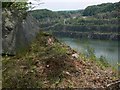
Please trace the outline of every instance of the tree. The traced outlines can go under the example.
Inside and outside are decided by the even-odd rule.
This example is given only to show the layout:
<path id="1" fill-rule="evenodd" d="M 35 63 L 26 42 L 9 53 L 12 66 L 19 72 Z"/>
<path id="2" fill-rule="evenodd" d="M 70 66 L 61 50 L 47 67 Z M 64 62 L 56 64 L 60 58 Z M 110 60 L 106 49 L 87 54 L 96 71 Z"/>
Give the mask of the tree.
<path id="1" fill-rule="evenodd" d="M 28 5 L 27 0 L 24 1 L 26 2 L 2 2 L 2 8 L 8 8 L 20 10 L 27 10 L 29 8 Z"/>

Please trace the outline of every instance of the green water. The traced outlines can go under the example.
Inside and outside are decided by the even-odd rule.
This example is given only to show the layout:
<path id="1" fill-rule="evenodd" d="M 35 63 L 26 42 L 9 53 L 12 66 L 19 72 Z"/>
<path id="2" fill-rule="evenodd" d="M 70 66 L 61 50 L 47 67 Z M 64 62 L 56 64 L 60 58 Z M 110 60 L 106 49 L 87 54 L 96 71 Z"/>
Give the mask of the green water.
<path id="1" fill-rule="evenodd" d="M 72 48 L 76 50 L 81 53 L 83 53 L 87 52 L 88 45 L 90 48 L 94 48 L 94 51 L 96 52 L 94 52 L 97 58 L 100 58 L 100 56 L 103 56 L 107 59 L 108 63 L 114 67 L 115 67 L 119 64 L 117 64 L 119 59 L 118 56 L 118 50 L 119 44 L 120 42 L 116 41 L 104 40 L 87 40 L 89 39 L 85 40 L 81 39 L 69 38 L 59 38 L 59 40 L 60 40 L 71 47 Z"/>

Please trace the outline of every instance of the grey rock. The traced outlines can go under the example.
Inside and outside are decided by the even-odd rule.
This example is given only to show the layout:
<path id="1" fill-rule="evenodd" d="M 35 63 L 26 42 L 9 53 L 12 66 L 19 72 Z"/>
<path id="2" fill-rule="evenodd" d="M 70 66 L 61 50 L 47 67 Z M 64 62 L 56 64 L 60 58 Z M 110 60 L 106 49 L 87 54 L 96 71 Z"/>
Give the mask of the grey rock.
<path id="1" fill-rule="evenodd" d="M 38 32 L 39 34 L 39 25 L 36 19 L 35 19 L 31 16 L 33 15 L 27 14 L 27 16 L 24 20 L 19 17 L 15 14 L 9 10 L 3 10 L 2 17 L 2 53 L 5 54 L 9 54 L 13 55 L 25 48 L 29 47 L 28 46 L 35 37 L 37 34 Z"/>

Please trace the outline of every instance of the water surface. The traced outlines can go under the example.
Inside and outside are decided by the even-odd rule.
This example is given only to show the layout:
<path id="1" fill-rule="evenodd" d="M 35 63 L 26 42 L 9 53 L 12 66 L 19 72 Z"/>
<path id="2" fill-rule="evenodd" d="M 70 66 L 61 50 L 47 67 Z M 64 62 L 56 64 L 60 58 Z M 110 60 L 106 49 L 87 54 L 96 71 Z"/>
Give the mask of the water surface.
<path id="1" fill-rule="evenodd" d="M 86 40 L 82 39 L 68 38 L 59 38 L 59 40 L 60 40 L 71 47 L 72 48 L 76 50 L 81 53 L 85 53 L 87 51 L 88 45 L 90 48 L 94 48 L 94 52 L 97 58 L 101 58 L 99 57 L 104 56 L 108 62 L 110 64 L 115 67 L 117 66 L 118 60 L 119 59 L 118 56 L 118 50 L 119 44 L 120 42 L 116 41 L 104 40 L 88 40 L 88 39 Z"/>

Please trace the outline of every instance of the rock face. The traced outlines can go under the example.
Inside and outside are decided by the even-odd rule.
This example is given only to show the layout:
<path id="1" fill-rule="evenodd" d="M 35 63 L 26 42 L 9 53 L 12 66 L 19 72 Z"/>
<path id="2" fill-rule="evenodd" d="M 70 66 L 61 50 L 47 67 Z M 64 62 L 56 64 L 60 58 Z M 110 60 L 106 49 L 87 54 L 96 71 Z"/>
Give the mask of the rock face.
<path id="1" fill-rule="evenodd" d="M 61 37 L 66 37 L 79 38 L 83 38 L 94 39 L 107 40 L 113 40 L 120 41 L 120 35 L 118 34 L 109 34 L 95 33 L 89 33 L 75 32 L 66 32 L 62 31 L 56 32 L 58 31 L 55 32 L 54 30 L 53 34 L 56 36 Z"/>
<path id="2" fill-rule="evenodd" d="M 34 38 L 39 31 L 39 26 L 37 20 L 33 18 L 30 14 L 27 14 L 27 15 L 25 19 L 21 18 L 20 14 L 16 13 L 18 12 L 7 10 L 8 9 L 4 9 L 2 13 L 2 53 L 4 54 L 8 54 L 13 55 L 17 53 L 15 52 L 17 52 L 28 46 L 29 44 Z"/>

